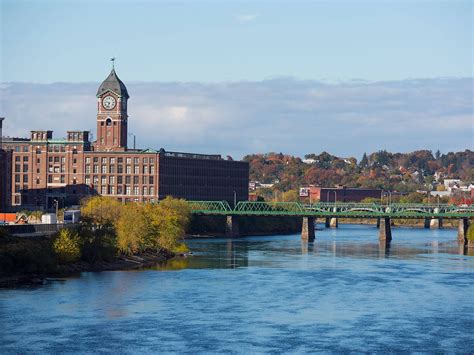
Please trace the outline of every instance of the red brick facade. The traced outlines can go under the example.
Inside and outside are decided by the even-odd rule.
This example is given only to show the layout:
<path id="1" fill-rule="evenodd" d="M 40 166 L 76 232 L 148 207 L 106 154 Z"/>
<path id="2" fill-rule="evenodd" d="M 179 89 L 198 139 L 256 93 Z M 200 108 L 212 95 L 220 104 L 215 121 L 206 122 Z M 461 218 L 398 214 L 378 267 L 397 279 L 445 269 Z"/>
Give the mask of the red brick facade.
<path id="1" fill-rule="evenodd" d="M 98 90 L 97 123 L 97 142 L 89 142 L 89 131 L 68 131 L 66 140 L 54 140 L 51 131 L 32 131 L 29 139 L 10 138 L 4 139 L 3 146 L 7 152 L 0 156 L 0 164 L 11 165 L 11 173 L 1 167 L 2 176 L 8 181 L 7 204 L 14 209 L 26 208 L 35 209 L 45 208 L 52 209 L 56 199 L 60 206 L 75 205 L 83 198 L 95 194 L 114 197 L 122 201 L 153 202 L 170 195 L 191 200 L 226 200 L 232 203 L 235 194 L 237 200 L 248 200 L 248 163 L 244 162 L 223 160 L 219 155 L 203 155 L 127 148 L 127 106 L 128 94 L 125 87 L 113 70 Z"/>
<path id="2" fill-rule="evenodd" d="M 311 187 L 308 187 L 312 202 L 360 202 L 366 198 L 373 198 L 380 199 L 381 197 L 382 190 L 378 189 L 349 188 L 345 187 L 339 187 L 329 188 L 309 186 Z"/>

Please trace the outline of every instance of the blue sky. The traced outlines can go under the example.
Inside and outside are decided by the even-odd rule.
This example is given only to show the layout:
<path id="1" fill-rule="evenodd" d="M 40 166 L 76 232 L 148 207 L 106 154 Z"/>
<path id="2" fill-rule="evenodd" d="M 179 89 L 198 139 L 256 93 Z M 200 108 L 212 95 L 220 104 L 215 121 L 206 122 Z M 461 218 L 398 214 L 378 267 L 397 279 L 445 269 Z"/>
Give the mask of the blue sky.
<path id="1" fill-rule="evenodd" d="M 278 77 L 287 77 L 336 81 L 356 79 L 375 80 L 401 80 L 409 78 L 454 77 L 471 77 L 473 73 L 473 16 L 472 1 L 382 1 L 286 1 L 235 2 L 213 1 L 202 2 L 122 1 L 39 1 L 1 0 L 1 82 L 78 82 L 97 81 L 103 77 L 109 67 L 109 57 L 116 56 L 122 79 L 129 81 L 181 81 L 214 82 L 247 80 L 256 81 Z"/>
<path id="2" fill-rule="evenodd" d="M 5 116 L 4 133 L 11 136 L 28 136 L 30 129 L 53 129 L 56 137 L 63 137 L 67 129 L 86 129 L 95 134 L 96 89 L 110 70 L 110 57 L 117 56 L 116 69 L 129 91 L 129 131 L 136 135 L 139 147 L 164 148 L 168 150 L 228 154 L 238 158 L 246 154 L 275 151 L 298 155 L 326 151 L 345 157 L 385 149 L 395 152 L 429 149 L 447 152 L 474 148 L 473 1 L 382 1 L 287 1 L 231 2 L 217 1 L 199 2 L 122 1 L 39 1 L 1 0 L 0 116 Z"/>

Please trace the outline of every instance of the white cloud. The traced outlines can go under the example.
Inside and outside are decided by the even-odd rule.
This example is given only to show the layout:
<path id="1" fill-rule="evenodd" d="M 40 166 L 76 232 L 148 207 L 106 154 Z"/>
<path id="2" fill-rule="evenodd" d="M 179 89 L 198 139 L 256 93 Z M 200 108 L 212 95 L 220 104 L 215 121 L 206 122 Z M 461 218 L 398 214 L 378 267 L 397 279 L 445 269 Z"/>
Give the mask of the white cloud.
<path id="1" fill-rule="evenodd" d="M 255 20 L 261 15 L 257 14 L 239 14 L 241 15 L 237 15 L 236 18 L 239 22 L 250 22 Z"/>
<path id="2" fill-rule="evenodd" d="M 307 80 L 280 79 L 257 82 L 239 82 L 207 84 L 195 83 L 127 83 L 129 95 L 129 131 L 136 135 L 138 147 L 208 153 L 229 154 L 237 158 L 249 153 L 275 151 L 300 155 L 325 150 L 343 156 L 359 156 L 363 153 L 384 149 L 395 151 L 408 151 L 418 149 L 462 150 L 473 147 L 472 100 L 474 79 L 441 79 L 370 83 L 354 82 L 331 84 Z M 95 133 L 96 100 L 95 95 L 98 84 L 34 84 L 10 83 L 0 86 L 0 111 L 5 118 L 4 133 L 11 136 L 28 136 L 30 129 L 53 129 L 55 137 L 63 137 L 67 129 L 88 129 Z"/>

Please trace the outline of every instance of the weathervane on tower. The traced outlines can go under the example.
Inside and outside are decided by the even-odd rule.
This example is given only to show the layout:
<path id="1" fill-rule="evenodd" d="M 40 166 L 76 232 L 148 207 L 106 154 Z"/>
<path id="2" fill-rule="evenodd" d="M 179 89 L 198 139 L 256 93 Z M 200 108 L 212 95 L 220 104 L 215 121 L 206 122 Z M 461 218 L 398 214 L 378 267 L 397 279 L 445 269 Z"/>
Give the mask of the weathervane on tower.
<path id="1" fill-rule="evenodd" d="M 117 58 L 113 57 L 109 60 L 112 62 L 112 69 L 114 69 L 114 63 L 116 59 Z"/>

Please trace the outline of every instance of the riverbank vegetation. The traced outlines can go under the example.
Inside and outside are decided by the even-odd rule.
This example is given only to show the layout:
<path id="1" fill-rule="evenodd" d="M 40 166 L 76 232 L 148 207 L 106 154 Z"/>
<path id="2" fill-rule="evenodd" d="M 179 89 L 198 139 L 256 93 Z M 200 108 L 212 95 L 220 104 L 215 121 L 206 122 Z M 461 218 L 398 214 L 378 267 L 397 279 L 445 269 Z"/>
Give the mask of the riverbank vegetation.
<path id="1" fill-rule="evenodd" d="M 187 251 L 186 246 L 182 242 L 190 217 L 189 205 L 183 200 L 167 198 L 157 204 L 138 204 L 132 203 L 123 205 L 113 199 L 96 196 L 84 201 L 81 206 L 82 222 L 78 228 L 64 228 L 51 238 L 21 238 L 4 235 L 0 238 L 0 276 L 8 276 L 14 274 L 49 274 L 69 270 L 68 265 L 76 263 L 82 263 L 81 269 L 88 269 L 87 264 L 94 264 L 106 262 L 113 262 L 120 258 L 130 258 L 144 254 L 154 256 L 164 255 L 167 257 Z"/>

